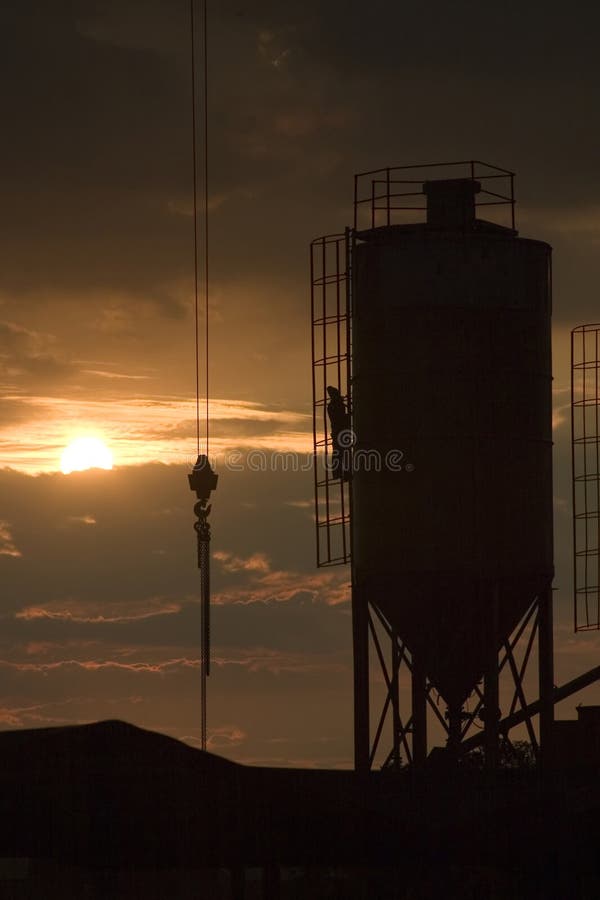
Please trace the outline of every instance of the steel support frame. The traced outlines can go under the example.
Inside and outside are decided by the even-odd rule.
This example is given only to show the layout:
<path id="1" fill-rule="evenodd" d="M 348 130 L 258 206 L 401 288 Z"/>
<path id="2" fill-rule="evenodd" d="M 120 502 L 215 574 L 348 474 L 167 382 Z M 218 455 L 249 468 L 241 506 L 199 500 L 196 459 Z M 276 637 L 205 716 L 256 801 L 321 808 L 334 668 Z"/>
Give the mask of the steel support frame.
<path id="1" fill-rule="evenodd" d="M 551 748 L 556 693 L 553 681 L 553 637 L 552 590 L 550 586 L 536 597 L 510 636 L 501 641 L 498 635 L 498 591 L 493 597 L 490 613 L 488 666 L 480 683 L 474 685 L 469 707 L 442 709 L 444 705 L 418 658 L 412 654 L 380 609 L 365 598 L 355 586 L 352 595 L 354 658 L 355 764 L 357 771 L 367 771 L 376 767 L 398 769 L 404 765 L 423 766 L 428 754 L 428 711 L 444 730 L 447 748 L 458 757 L 483 743 L 486 768 L 494 770 L 499 764 L 501 747 L 509 754 L 512 749 L 511 728 L 523 724 L 537 761 L 543 763 Z M 371 678 L 376 672 L 381 675 L 384 685 L 383 700 L 373 720 L 374 727 L 371 732 Z M 535 654 L 537 658 L 539 696 L 532 702 L 527 699 L 525 684 Z M 408 672 L 410 679 L 410 709 L 402 708 L 399 683 L 402 670 Z M 511 703 L 502 716 L 500 708 L 500 684 L 502 678 L 511 685 Z M 539 714 L 539 728 L 535 729 L 535 718 Z"/>

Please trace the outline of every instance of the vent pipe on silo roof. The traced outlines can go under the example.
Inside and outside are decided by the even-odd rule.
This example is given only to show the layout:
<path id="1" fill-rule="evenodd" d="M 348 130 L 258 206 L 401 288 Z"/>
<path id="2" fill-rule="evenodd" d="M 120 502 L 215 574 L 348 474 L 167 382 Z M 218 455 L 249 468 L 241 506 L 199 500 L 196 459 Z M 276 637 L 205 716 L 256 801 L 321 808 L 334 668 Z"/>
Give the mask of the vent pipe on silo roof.
<path id="1" fill-rule="evenodd" d="M 471 178 L 428 181 L 423 184 L 423 192 L 427 198 L 427 224 L 436 227 L 467 230 L 473 227 L 476 219 L 476 208 L 475 195 L 481 191 L 481 182 Z"/>

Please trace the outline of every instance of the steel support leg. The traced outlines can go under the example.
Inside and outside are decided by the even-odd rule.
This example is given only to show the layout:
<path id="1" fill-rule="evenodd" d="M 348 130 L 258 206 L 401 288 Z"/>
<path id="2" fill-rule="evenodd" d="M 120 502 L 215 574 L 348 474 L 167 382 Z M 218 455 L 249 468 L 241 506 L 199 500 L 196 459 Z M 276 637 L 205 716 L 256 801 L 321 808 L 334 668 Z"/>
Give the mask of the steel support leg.
<path id="1" fill-rule="evenodd" d="M 485 676 L 484 685 L 484 712 L 485 716 L 484 731 L 485 763 L 485 768 L 490 771 L 497 770 L 499 763 L 499 678 L 497 661 L 495 668 L 490 664 L 489 669 Z"/>
<path id="2" fill-rule="evenodd" d="M 538 603 L 538 624 L 539 680 L 540 714 L 540 757 L 542 765 L 546 765 L 552 753 L 552 738 L 554 718 L 554 669 L 553 646 L 553 595 L 551 586 L 541 594 Z"/>
<path id="3" fill-rule="evenodd" d="M 401 764 L 401 753 L 400 746 L 401 742 L 400 733 L 401 726 L 400 709 L 399 686 L 400 652 L 397 633 L 393 630 L 391 647 L 392 651 L 391 697 L 392 706 L 393 728 L 392 768 L 399 771 Z"/>
<path id="4" fill-rule="evenodd" d="M 462 704 L 449 704 L 447 712 L 448 724 L 447 750 L 456 757 L 458 755 L 461 739 L 462 715 Z"/>
<path id="5" fill-rule="evenodd" d="M 417 766 L 425 764 L 427 756 L 427 698 L 426 675 L 418 654 L 412 654 L 412 675 L 411 679 L 412 701 L 412 745 L 413 763 Z"/>
<path id="6" fill-rule="evenodd" d="M 367 602 L 364 592 L 353 586 L 352 593 L 352 613 L 354 664 L 354 748 L 355 770 L 364 772 L 368 771 L 370 763 L 369 693 L 369 631 Z"/>
<path id="7" fill-rule="evenodd" d="M 489 618 L 487 638 L 487 663 L 484 678 L 484 730 L 485 766 L 488 771 L 496 771 L 499 764 L 499 722 L 500 718 L 499 701 L 499 673 L 498 652 L 499 640 L 498 636 L 499 626 L 499 591 L 496 585 L 493 592 Z"/>

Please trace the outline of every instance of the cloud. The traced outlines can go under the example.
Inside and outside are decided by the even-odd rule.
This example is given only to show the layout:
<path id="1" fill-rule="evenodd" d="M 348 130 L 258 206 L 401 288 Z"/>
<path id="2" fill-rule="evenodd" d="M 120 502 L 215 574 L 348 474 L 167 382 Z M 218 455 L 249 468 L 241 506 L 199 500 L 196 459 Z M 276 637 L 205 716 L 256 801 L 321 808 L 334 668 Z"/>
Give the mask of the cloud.
<path id="1" fill-rule="evenodd" d="M 234 748 L 244 743 L 248 735 L 241 729 L 235 726 L 222 725 L 218 728 L 210 729 L 208 734 L 207 747 L 209 751 L 217 753 L 223 749 Z"/>
<path id="2" fill-rule="evenodd" d="M 27 607 L 15 613 L 15 618 L 27 621 L 42 620 L 51 620 L 65 623 L 99 625 L 106 624 L 114 624 L 135 623 L 145 619 L 177 614 L 182 609 L 180 604 L 156 601 L 147 609 L 142 609 L 138 607 L 127 614 L 118 614 L 113 606 L 112 615 L 100 614 L 94 615 L 92 609 L 89 604 L 74 604 L 75 606 L 84 607 L 88 614 L 78 614 L 56 602 L 52 608 L 32 607 Z"/>
<path id="3" fill-rule="evenodd" d="M 149 380 L 150 376 L 146 375 L 140 375 L 128 374 L 110 371 L 106 371 L 94 369 L 82 369 L 83 374 L 93 375 L 102 378 L 133 381 L 144 381 Z"/>
<path id="4" fill-rule="evenodd" d="M 45 675 L 59 669 L 64 670 L 95 672 L 105 669 L 121 670 L 133 674 L 164 674 L 174 670 L 190 668 L 199 669 L 200 665 L 199 659 L 195 660 L 181 658 L 159 663 L 124 663 L 119 661 L 103 659 L 85 660 L 64 660 L 40 663 L 18 663 L 0 659 L 0 667 L 20 673 L 33 673 Z"/>
<path id="5" fill-rule="evenodd" d="M 267 672 L 274 675 L 291 674 L 299 674 L 344 673 L 348 671 L 347 663 L 330 655 L 304 654 L 292 654 L 261 647 L 257 647 L 243 652 L 236 656 L 223 656 L 216 653 L 213 663 L 216 667 L 241 667 L 252 673 Z"/>
<path id="6" fill-rule="evenodd" d="M 0 556 L 5 556 L 15 558 L 20 558 L 22 554 L 15 545 L 9 523 L 4 521 L 0 521 Z"/>
<path id="7" fill-rule="evenodd" d="M 66 724 L 72 724 L 72 719 L 69 715 L 69 708 L 73 703 L 72 699 L 46 704 L 37 704 L 21 707 L 0 707 L 0 726 L 11 729 L 16 728 L 55 726 Z M 66 710 L 67 715 L 60 713 L 61 709 Z"/>
<path id="8" fill-rule="evenodd" d="M 309 605 L 320 603 L 333 607 L 347 603 L 350 595 L 350 586 L 347 573 L 343 570 L 311 573 L 281 570 L 271 570 L 263 555 L 259 554 L 247 560 L 230 559 L 229 554 L 224 554 L 228 559 L 225 564 L 225 571 L 233 573 L 244 572 L 250 576 L 241 586 L 231 585 L 226 586 L 215 594 L 213 601 L 218 605 L 236 604 L 279 603 L 293 603 L 303 605 Z"/>
<path id="9" fill-rule="evenodd" d="M 21 395 L 14 396 L 5 396 L 0 398 L 0 429 L 10 426 L 22 426 L 33 419 L 45 417 L 46 411 L 43 404 L 39 404 L 31 398 Z"/>
<path id="10" fill-rule="evenodd" d="M 31 396 L 9 395 L 10 407 L 8 419 L 0 423 L 0 447 L 4 464 L 29 472 L 58 471 L 61 451 L 76 437 L 89 434 L 100 437 L 111 448 L 116 466 L 159 460 L 166 463 L 195 461 L 196 424 L 194 399 L 189 396 L 140 395 L 128 393 L 99 393 L 97 388 L 78 393 L 71 398 L 48 395 Z M 311 445 L 307 415 L 290 410 L 277 410 L 244 400 L 213 398 L 211 402 L 212 418 L 212 450 L 223 466 L 234 465 L 237 469 L 247 465 L 248 450 L 253 448 L 266 451 L 255 465 L 271 466 L 269 450 L 307 452 Z M 273 464 L 284 465 L 282 460 Z"/>
<path id="11" fill-rule="evenodd" d="M 213 558 L 220 563 L 224 571 L 232 573 L 241 572 L 266 573 L 270 572 L 270 564 L 266 555 L 262 553 L 257 553 L 245 559 L 240 558 L 224 551 L 217 551 L 213 553 Z"/>
<path id="12" fill-rule="evenodd" d="M 570 417 L 571 405 L 570 402 L 558 405 L 555 404 L 553 408 L 552 421 L 552 425 L 553 431 L 556 431 L 567 423 L 570 423 Z"/>
<path id="13" fill-rule="evenodd" d="M 521 207 L 519 211 L 520 220 L 531 228 L 548 228 L 550 222 L 554 231 L 560 235 L 566 235 L 578 240 L 586 239 L 596 244 L 600 238 L 600 205 L 594 202 L 586 204 L 583 203 L 579 206 L 565 207 L 543 207 L 533 208 Z"/>
<path id="14" fill-rule="evenodd" d="M 97 524 L 97 521 L 93 515 L 87 514 L 79 516 L 68 516 L 68 523 L 81 524 L 87 526 L 92 526 Z"/>
<path id="15" fill-rule="evenodd" d="M 0 321 L 0 356 L 3 360 L 6 376 L 12 379 L 22 376 L 50 381 L 68 378 L 77 372 L 77 367 L 50 351 L 56 341 L 53 335 L 41 333 L 27 329 L 17 323 L 9 321 Z"/>

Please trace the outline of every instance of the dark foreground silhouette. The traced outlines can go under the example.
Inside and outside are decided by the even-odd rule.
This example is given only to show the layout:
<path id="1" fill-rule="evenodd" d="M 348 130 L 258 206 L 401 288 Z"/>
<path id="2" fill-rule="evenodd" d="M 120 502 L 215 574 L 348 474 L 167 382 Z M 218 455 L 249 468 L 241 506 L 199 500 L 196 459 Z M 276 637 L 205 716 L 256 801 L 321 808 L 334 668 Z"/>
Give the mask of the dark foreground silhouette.
<path id="1" fill-rule="evenodd" d="M 119 722 L 104 722 L 85 726 L 1 733 L 0 898 L 135 897 L 154 898 L 255 897 L 438 898 L 598 898 L 600 779 L 597 768 L 555 773 L 543 784 L 535 772 L 508 771 L 493 778 L 474 768 L 449 769 L 444 765 L 419 772 L 375 773 L 360 777 L 351 772 L 249 768 L 194 749 L 171 738 Z"/>

